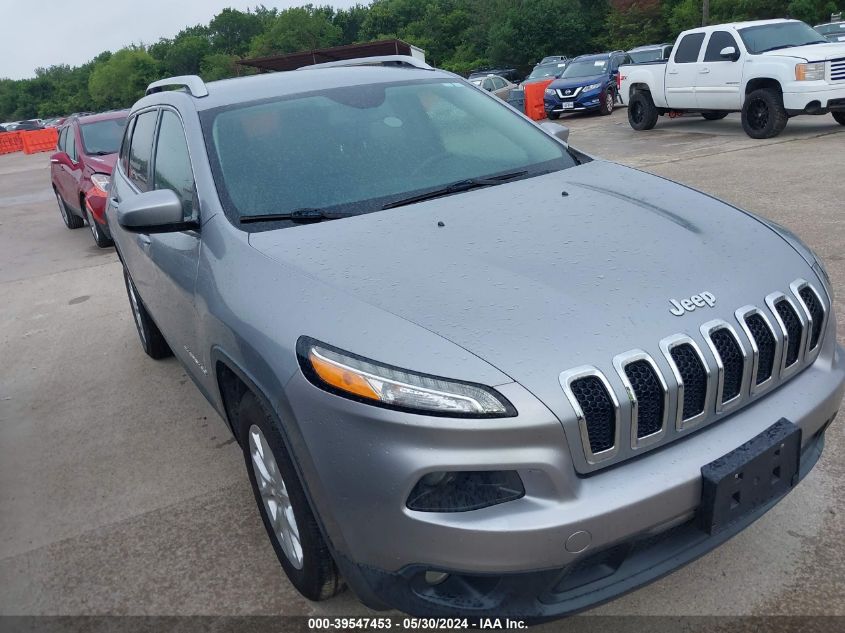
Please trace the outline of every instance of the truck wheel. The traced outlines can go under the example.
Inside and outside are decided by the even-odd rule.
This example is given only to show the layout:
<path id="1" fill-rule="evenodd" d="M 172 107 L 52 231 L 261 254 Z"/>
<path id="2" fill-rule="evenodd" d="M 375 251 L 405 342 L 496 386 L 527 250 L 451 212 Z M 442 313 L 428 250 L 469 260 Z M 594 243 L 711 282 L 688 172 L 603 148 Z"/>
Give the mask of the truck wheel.
<path id="1" fill-rule="evenodd" d="M 728 112 L 712 111 L 701 112 L 702 117 L 709 121 L 714 121 L 724 119 L 728 114 Z"/>
<path id="2" fill-rule="evenodd" d="M 628 106 L 628 118 L 630 126 L 635 130 L 640 131 L 653 129 L 657 122 L 659 115 L 650 93 L 643 91 L 633 93 Z"/>
<path id="3" fill-rule="evenodd" d="M 318 526 L 281 435 L 273 420 L 253 394 L 247 390 L 237 407 L 237 420 L 243 453 L 250 481 L 263 523 L 279 560 L 289 580 L 302 595 L 310 600 L 317 601 L 328 599 L 343 590 L 344 584 Z"/>
<path id="4" fill-rule="evenodd" d="M 601 115 L 608 115 L 612 114 L 614 108 L 615 100 L 615 95 L 613 90 L 607 89 L 602 99 L 601 105 L 599 110 Z"/>
<path id="5" fill-rule="evenodd" d="M 125 268 L 123 274 L 130 305 L 143 350 L 150 357 L 157 360 L 171 356 L 172 352 L 160 331 L 150 316 L 135 288 L 134 284 Z"/>
<path id="6" fill-rule="evenodd" d="M 845 126 L 845 112 L 832 112 L 832 115 L 835 121 L 836 121 L 841 125 Z"/>
<path id="7" fill-rule="evenodd" d="M 777 90 L 770 88 L 762 88 L 753 91 L 747 96 L 742 109 L 742 125 L 744 130 L 749 137 L 757 139 L 771 138 L 780 134 L 787 124 L 788 116 L 783 104 L 782 94 Z"/>
<path id="8" fill-rule="evenodd" d="M 83 219 L 77 216 L 69 209 L 59 193 L 54 187 L 54 192 L 56 196 L 58 205 L 62 219 L 68 229 L 77 229 L 84 225 Z"/>

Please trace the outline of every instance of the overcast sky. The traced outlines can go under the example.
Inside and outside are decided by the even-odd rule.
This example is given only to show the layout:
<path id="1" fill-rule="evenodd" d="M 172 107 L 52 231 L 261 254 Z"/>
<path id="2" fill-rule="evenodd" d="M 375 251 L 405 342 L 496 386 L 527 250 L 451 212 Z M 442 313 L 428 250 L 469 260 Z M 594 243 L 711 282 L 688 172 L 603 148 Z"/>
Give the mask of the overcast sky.
<path id="1" fill-rule="evenodd" d="M 101 2 L 80 0 L 0 0 L 0 76 L 16 79 L 33 77 L 37 68 L 60 64 L 81 65 L 105 50 L 115 51 L 132 43 L 152 44 L 161 37 L 172 37 L 186 26 L 207 23 L 225 7 L 244 9 L 260 4 L 270 7 L 284 8 L 306 4 L 309 0 L 250 0 L 113 0 Z M 348 7 L 358 3 L 366 4 L 368 0 L 320 0 L 312 3 L 319 5 L 330 4 L 337 7 Z"/>

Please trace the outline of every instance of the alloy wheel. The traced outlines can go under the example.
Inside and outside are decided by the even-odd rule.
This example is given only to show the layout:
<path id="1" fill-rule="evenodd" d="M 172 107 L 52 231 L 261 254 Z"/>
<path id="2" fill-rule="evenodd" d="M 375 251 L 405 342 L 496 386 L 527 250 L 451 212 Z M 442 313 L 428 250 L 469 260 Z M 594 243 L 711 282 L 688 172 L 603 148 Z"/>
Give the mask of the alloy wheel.
<path id="1" fill-rule="evenodd" d="M 761 99 L 757 99 L 748 105 L 748 122 L 749 126 L 756 130 L 761 130 L 765 128 L 769 120 L 769 110 L 767 104 Z"/>
<path id="2" fill-rule="evenodd" d="M 281 474 L 274 456 L 261 429 L 256 425 L 251 425 L 249 431 L 249 450 L 256 481 L 267 517 L 271 524 L 275 535 L 288 561 L 297 569 L 303 569 L 303 552 L 298 525 L 293 510 L 287 488 Z"/>
<path id="3" fill-rule="evenodd" d="M 630 105 L 631 119 L 634 123 L 639 124 L 643 122 L 644 116 L 644 109 L 642 104 L 638 101 L 637 101 Z"/>

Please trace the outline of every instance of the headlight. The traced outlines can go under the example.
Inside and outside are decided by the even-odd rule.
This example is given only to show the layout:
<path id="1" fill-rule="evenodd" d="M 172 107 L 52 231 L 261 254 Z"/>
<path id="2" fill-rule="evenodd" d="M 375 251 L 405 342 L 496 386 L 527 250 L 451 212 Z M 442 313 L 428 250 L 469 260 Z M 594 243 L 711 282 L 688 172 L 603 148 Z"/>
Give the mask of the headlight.
<path id="1" fill-rule="evenodd" d="M 545 88 L 544 94 L 548 96 L 554 96 L 556 95 L 556 91 L 553 89 L 547 88 L 546 90 Z"/>
<path id="2" fill-rule="evenodd" d="M 584 87 L 582 91 L 587 92 L 597 89 L 601 88 L 602 84 L 600 83 L 595 83 Z"/>
<path id="3" fill-rule="evenodd" d="M 107 193 L 110 180 L 110 178 L 107 174 L 96 173 L 92 174 L 90 178 L 93 185 L 102 192 Z"/>
<path id="4" fill-rule="evenodd" d="M 815 81 L 824 80 L 825 76 L 825 62 L 817 62 L 815 63 L 806 63 L 796 64 L 795 69 L 795 78 L 799 81 Z"/>
<path id="5" fill-rule="evenodd" d="M 516 411 L 506 398 L 491 388 L 480 385 L 413 372 L 386 365 L 342 351 L 307 337 L 301 337 L 297 345 L 297 350 L 301 367 L 310 381 L 327 391 L 365 403 L 424 414 L 457 417 L 511 417 L 516 415 Z"/>

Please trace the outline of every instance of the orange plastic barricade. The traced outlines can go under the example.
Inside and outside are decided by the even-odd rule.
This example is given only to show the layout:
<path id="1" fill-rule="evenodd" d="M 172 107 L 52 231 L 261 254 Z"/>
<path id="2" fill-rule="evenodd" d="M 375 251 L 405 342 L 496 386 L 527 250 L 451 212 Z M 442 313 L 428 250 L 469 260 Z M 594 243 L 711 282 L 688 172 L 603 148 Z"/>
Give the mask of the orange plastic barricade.
<path id="1" fill-rule="evenodd" d="M 48 128 L 41 130 L 19 132 L 25 154 L 32 154 L 37 152 L 54 151 L 57 145 L 58 135 L 56 128 Z"/>
<path id="2" fill-rule="evenodd" d="M 543 98 L 545 89 L 554 79 L 552 79 L 529 83 L 524 86 L 525 100 L 525 113 L 533 120 L 541 120 L 546 118 Z"/>
<path id="3" fill-rule="evenodd" d="M 22 142 L 19 135 L 19 132 L 5 132 L 0 134 L 0 155 L 21 151 L 22 149 Z"/>

